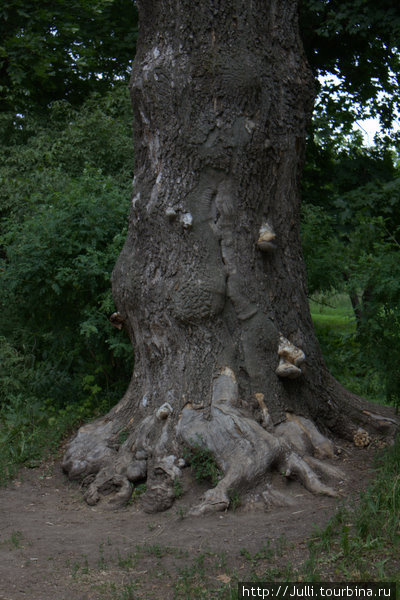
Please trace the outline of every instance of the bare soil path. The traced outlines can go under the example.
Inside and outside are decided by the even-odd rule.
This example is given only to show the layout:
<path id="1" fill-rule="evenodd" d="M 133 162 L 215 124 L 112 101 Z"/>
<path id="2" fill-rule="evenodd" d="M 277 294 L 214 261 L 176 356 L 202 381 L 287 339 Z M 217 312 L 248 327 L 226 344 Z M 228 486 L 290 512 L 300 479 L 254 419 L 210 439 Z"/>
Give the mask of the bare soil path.
<path id="1" fill-rule="evenodd" d="M 184 494 L 167 512 L 147 515 L 140 509 L 140 500 L 116 511 L 110 510 L 105 502 L 91 508 L 83 502 L 79 485 L 69 482 L 61 471 L 59 462 L 52 462 L 39 469 L 21 471 L 19 478 L 0 491 L 0 600 L 109 600 L 203 598 L 216 598 L 218 589 L 228 584 L 233 576 L 245 581 L 251 570 L 263 572 L 269 567 L 283 571 L 289 562 L 296 567 L 307 558 L 306 539 L 311 536 L 315 525 L 320 526 L 325 524 L 341 500 L 313 496 L 295 482 L 288 482 L 279 474 L 274 475 L 274 484 L 290 493 L 296 503 L 289 508 L 265 510 L 254 495 L 236 510 L 196 518 L 185 516 L 189 507 L 194 504 L 202 490 L 193 480 L 189 469 L 185 469 Z M 344 446 L 341 458 L 334 462 L 348 475 L 342 491 L 346 498 L 356 495 L 366 485 L 371 473 L 372 450 Z M 251 559 L 258 553 L 257 562 Z"/>

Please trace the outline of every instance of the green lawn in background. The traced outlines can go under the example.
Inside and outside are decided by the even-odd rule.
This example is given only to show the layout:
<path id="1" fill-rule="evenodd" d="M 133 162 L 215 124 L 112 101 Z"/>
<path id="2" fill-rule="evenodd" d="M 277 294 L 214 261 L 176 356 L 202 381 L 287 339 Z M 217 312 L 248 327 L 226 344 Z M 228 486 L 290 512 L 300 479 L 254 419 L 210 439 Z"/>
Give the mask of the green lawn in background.
<path id="1" fill-rule="evenodd" d="M 343 330 L 349 333 L 355 332 L 355 321 L 354 312 L 348 294 L 340 293 L 327 296 L 323 295 L 316 295 L 309 301 L 310 309 L 313 321 L 317 326 L 329 326 Z"/>

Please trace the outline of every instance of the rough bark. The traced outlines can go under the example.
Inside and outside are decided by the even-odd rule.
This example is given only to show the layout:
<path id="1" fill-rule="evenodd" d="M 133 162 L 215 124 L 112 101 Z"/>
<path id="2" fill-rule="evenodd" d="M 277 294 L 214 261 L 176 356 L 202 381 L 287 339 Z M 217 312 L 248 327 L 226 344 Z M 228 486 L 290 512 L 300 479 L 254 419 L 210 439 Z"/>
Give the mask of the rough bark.
<path id="1" fill-rule="evenodd" d="M 131 383 L 123 399 L 107 416 L 81 428 L 68 447 L 63 465 L 71 478 L 87 480 L 86 501 L 96 503 L 102 493 L 117 489 L 111 500 L 117 505 L 129 499 L 132 482 L 147 479 L 146 508 L 162 511 L 173 503 L 173 482 L 179 476 L 183 446 L 200 443 L 212 451 L 224 476 L 201 500 L 194 514 L 228 507 L 228 489 L 242 489 L 263 481 L 267 471 L 275 466 L 300 479 L 312 492 L 334 494 L 334 488 L 321 482 L 343 476 L 320 459 L 333 456 L 334 446 L 320 431 L 352 439 L 358 427 L 384 434 L 397 427 L 390 410 L 372 408 L 340 386 L 326 370 L 313 329 L 306 294 L 306 278 L 299 233 L 299 182 L 303 160 L 306 129 L 313 107 L 313 83 L 298 33 L 297 0 L 201 0 L 141 0 L 139 4 L 140 34 L 130 87 L 134 114 L 135 172 L 128 238 L 112 274 L 113 292 L 118 311 L 113 321 L 127 328 L 135 350 L 135 366 Z M 266 487 L 266 504 L 276 502 L 280 495 Z M 122 431 L 129 437 L 121 445 L 118 440 Z"/>

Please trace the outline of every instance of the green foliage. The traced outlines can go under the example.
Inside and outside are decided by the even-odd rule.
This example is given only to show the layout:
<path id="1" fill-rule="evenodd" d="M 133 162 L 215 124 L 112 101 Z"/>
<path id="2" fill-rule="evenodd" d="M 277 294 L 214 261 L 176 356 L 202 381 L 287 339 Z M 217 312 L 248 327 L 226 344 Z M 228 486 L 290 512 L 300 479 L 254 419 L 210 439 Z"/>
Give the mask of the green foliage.
<path id="1" fill-rule="evenodd" d="M 55 194 L 61 197 L 71 186 L 71 179 L 78 178 L 86 179 L 89 187 L 91 174 L 109 176 L 115 191 L 128 196 L 133 167 L 131 129 L 131 113 L 128 92 L 125 85 L 119 84 L 112 91 L 101 97 L 93 95 L 78 109 L 63 101 L 52 104 L 44 118 L 29 116 L 20 117 L 15 129 L 6 125 L 15 119 L 11 113 L 0 115 L 2 137 L 0 147 L 0 214 L 3 230 L 7 230 L 8 225 L 5 219 L 10 218 L 13 222 L 22 220 L 36 210 L 37 204 L 45 203 L 48 197 Z"/>
<path id="2" fill-rule="evenodd" d="M 133 490 L 132 495 L 130 499 L 130 503 L 132 503 L 136 501 L 141 496 L 146 492 L 147 487 L 145 483 L 141 483 L 141 484 L 136 485 Z"/>
<path id="3" fill-rule="evenodd" d="M 61 409 L 55 407 L 51 399 L 44 399 L 34 393 L 33 385 L 27 380 L 27 384 L 21 393 L 12 393 L 8 390 L 2 397 L 3 403 L 0 408 L 0 485 L 6 484 L 9 479 L 15 475 L 19 467 L 23 464 L 33 467 L 38 465 L 46 453 L 55 451 L 63 437 L 71 432 L 79 424 L 101 413 L 104 409 L 104 404 L 96 404 L 87 399 L 79 405 L 71 404 Z M 5 369 L 11 367 L 9 371 L 10 377 L 15 378 L 17 385 L 23 386 L 18 370 L 12 370 L 10 363 L 3 363 Z M 32 369 L 24 373 L 25 377 L 30 373 L 33 377 L 36 373 Z"/>
<path id="4" fill-rule="evenodd" d="M 379 219 L 370 223 L 375 228 L 373 251 L 360 253 L 358 281 L 366 280 L 364 284 L 363 309 L 362 318 L 359 325 L 358 337 L 362 348 L 362 354 L 369 363 L 374 363 L 376 367 L 382 374 L 386 389 L 386 400 L 400 408 L 400 372 L 397 366 L 400 360 L 400 289 L 399 285 L 400 275 L 400 246 L 395 237 L 386 239 L 386 227 L 383 220 Z M 400 241 L 400 227 L 395 234 Z M 378 238 L 381 231 L 382 239 Z"/>
<path id="5" fill-rule="evenodd" d="M 0 10 L 0 65 L 2 81 L 0 89 L 0 100 L 3 110 L 11 110 L 14 114 L 33 110 L 42 113 L 50 103 L 59 100 L 66 100 L 75 105 L 80 104 L 93 91 L 106 92 L 117 79 L 127 79 L 130 64 L 134 57 L 137 33 L 137 11 L 135 3 L 129 0 L 56 0 L 49 4 L 38 1 L 4 0 Z"/>
<path id="6" fill-rule="evenodd" d="M 366 492 L 361 494 L 361 501 L 354 518 L 355 533 L 365 542 L 370 539 L 382 538 L 386 537 L 394 544 L 398 544 L 400 540 L 400 440 L 398 436 L 393 446 L 388 447 L 380 457 L 378 464 L 377 476 L 373 483 L 368 487 Z"/>
<path id="7" fill-rule="evenodd" d="M 335 217 L 327 213 L 322 207 L 304 203 L 302 217 L 302 245 L 305 258 L 308 276 L 308 289 L 310 294 L 317 292 L 328 292 L 334 289 L 338 289 L 342 283 L 343 277 L 341 265 L 341 259 L 343 251 L 338 239 L 335 235 Z"/>
<path id="8" fill-rule="evenodd" d="M 2 238 L 6 256 L 1 262 L 1 287 L 0 304 L 2 313 L 0 320 L 2 331 L 20 347 L 35 348 L 35 360 L 46 362 L 47 378 L 46 386 L 49 391 L 49 378 L 57 380 L 59 371 L 75 374 L 75 382 L 87 392 L 90 381 L 86 377 L 89 363 L 101 382 L 101 387 L 109 386 L 113 379 L 110 343 L 116 344 L 117 333 L 111 330 L 107 317 L 110 306 L 109 277 L 124 235 L 122 231 L 126 220 L 126 201 L 110 180 L 95 173 L 86 173 L 83 177 L 70 181 L 70 186 L 60 194 L 56 193 L 46 198 L 39 197 L 36 201 L 37 211 L 21 223 L 9 224 L 9 230 Z M 63 377 L 64 397 L 77 395 L 76 385 L 72 388 Z M 89 392 L 95 393 L 92 385 Z M 53 373 L 48 372 L 51 364 Z"/>
<path id="9" fill-rule="evenodd" d="M 353 326 L 349 324 L 344 328 L 340 322 L 338 327 L 333 319 L 327 324 L 320 324 L 318 317 L 313 312 L 314 325 L 325 361 L 331 373 L 350 391 L 371 401 L 385 404 L 385 387 L 382 375 L 374 361 L 368 361 L 362 353 L 360 344 Z"/>
<path id="10" fill-rule="evenodd" d="M 234 489 L 229 489 L 228 492 L 229 504 L 229 508 L 234 511 L 236 511 L 241 505 L 241 499 L 238 491 Z"/>
<path id="11" fill-rule="evenodd" d="M 344 333 L 350 334 L 355 332 L 356 326 L 353 308 L 349 297 L 347 293 L 327 293 L 323 292 L 314 294 L 310 301 L 310 308 L 314 322 L 318 326 L 324 327 L 331 326 L 335 331 L 340 330 Z"/>
<path id="12" fill-rule="evenodd" d="M 213 454 L 206 446 L 201 436 L 197 436 L 197 440 L 191 440 L 190 448 L 185 449 L 183 455 L 185 459 L 191 466 L 194 472 L 197 482 L 208 481 L 214 486 L 216 486 L 220 478 L 220 472 Z"/>
<path id="13" fill-rule="evenodd" d="M 338 330 L 337 312 L 332 318 L 333 332 L 326 328 L 331 317 L 327 314 L 317 317 L 319 328 L 318 333 L 329 367 L 340 380 L 353 391 L 381 401 L 388 401 L 398 406 L 400 402 L 400 377 L 397 369 L 388 367 L 398 363 L 400 356 L 399 308 L 400 220 L 400 177 L 395 154 L 380 147 L 365 149 L 354 139 L 343 144 L 338 151 L 333 145 L 320 146 L 320 153 L 315 149 L 319 142 L 313 141 L 310 151 L 314 161 L 308 163 L 304 184 L 304 202 L 302 218 L 302 239 L 308 274 L 308 286 L 311 294 L 332 294 L 333 290 L 348 294 L 353 304 L 355 329 L 350 327 L 346 333 Z M 318 189 L 324 178 L 323 193 Z"/>
<path id="14" fill-rule="evenodd" d="M 126 89 L 118 86 L 104 97 L 92 96 L 79 110 L 64 102 L 53 104 L 47 119 L 25 117 L 18 133 L 13 132 L 0 148 L 1 161 L 0 266 L 0 376 L 0 466 L 3 481 L 20 463 L 37 461 L 44 449 L 53 447 L 72 426 L 108 410 L 122 394 L 129 380 L 132 366 L 132 349 L 127 335 L 111 327 L 107 317 L 115 310 L 111 295 L 110 274 L 125 238 L 132 164 L 129 104 Z"/>
<path id="15" fill-rule="evenodd" d="M 126 430 L 121 430 L 118 436 L 118 444 L 122 445 L 128 438 L 129 436 L 129 432 Z"/>
<path id="16" fill-rule="evenodd" d="M 317 83 L 320 93 L 318 99 L 318 114 L 324 117 L 329 125 L 329 135 L 338 130 L 350 132 L 353 123 L 358 119 L 379 115 L 384 127 L 390 126 L 398 104 L 398 95 L 399 81 L 396 75 L 399 71 L 399 61 L 398 44 L 400 29 L 400 7 L 391 0 L 383 0 L 378 3 L 371 0 L 305 0 L 301 5 L 301 30 L 307 57 L 315 74 L 336 76 Z"/>

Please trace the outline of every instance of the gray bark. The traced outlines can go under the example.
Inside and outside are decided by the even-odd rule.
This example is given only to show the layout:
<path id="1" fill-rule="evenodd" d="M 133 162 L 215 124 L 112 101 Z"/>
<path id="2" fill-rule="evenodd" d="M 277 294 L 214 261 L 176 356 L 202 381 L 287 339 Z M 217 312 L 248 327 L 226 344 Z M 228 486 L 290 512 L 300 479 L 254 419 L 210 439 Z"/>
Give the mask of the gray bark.
<path id="1" fill-rule="evenodd" d="M 313 83 L 299 37 L 296 0 L 166 0 L 139 1 L 140 35 L 131 83 L 135 147 L 135 174 L 128 236 L 111 278 L 120 322 L 127 328 L 135 350 L 135 367 L 130 387 L 121 402 L 104 418 L 81 429 L 71 443 L 64 458 L 64 468 L 72 478 L 94 477 L 85 497 L 91 503 L 111 487 L 118 490 L 113 502 L 125 502 L 131 492 L 127 482 L 147 478 L 149 511 L 166 508 L 172 503 L 171 482 L 180 475 L 178 463 L 183 444 L 191 445 L 196 438 L 213 451 L 225 477 L 196 508 L 197 513 L 228 506 L 228 487 L 249 487 L 275 465 L 284 465 L 288 474 L 296 474 L 312 492 L 335 493 L 315 476 L 315 465 L 302 459 L 307 455 L 332 456 L 334 446 L 315 428 L 351 439 L 358 427 L 385 432 L 396 426 L 388 409 L 374 418 L 361 401 L 344 390 L 328 373 L 315 337 L 307 301 L 305 270 L 299 235 L 299 182 L 302 168 L 306 130 L 313 107 Z M 121 447 L 118 443 L 118 433 L 125 429 L 130 436 Z"/>

